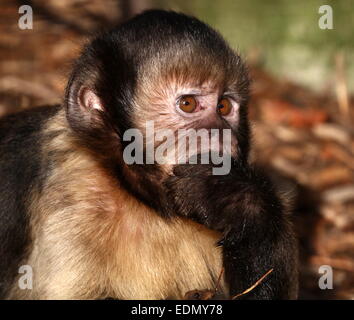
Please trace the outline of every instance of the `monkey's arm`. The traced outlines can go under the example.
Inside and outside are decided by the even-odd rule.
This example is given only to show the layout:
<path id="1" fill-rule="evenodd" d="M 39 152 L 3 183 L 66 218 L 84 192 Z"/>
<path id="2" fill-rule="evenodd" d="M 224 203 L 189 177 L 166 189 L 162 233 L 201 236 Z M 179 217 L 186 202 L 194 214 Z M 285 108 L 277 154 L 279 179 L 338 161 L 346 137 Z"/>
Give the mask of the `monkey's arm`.
<path id="1" fill-rule="evenodd" d="M 269 270 L 274 269 L 263 282 L 249 293 L 243 297 L 247 299 L 293 299 L 297 297 L 297 245 L 288 216 L 270 181 L 265 176 L 255 169 L 248 166 L 234 163 L 229 175 L 221 176 L 212 175 L 210 166 L 203 165 L 180 165 L 175 168 L 175 175 L 167 183 L 169 199 L 173 204 L 171 209 L 176 210 L 180 214 L 188 217 L 211 228 L 223 232 L 223 237 L 220 242 L 223 248 L 223 257 L 226 281 L 229 285 L 231 296 L 242 292 L 251 286 Z"/>

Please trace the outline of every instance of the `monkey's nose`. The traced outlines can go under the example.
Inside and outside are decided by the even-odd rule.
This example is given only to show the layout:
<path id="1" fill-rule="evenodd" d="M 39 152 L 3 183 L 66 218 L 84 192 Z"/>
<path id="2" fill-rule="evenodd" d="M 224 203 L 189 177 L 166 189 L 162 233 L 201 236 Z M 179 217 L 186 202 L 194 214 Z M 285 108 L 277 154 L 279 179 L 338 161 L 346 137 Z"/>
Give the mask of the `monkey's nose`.
<path id="1" fill-rule="evenodd" d="M 217 111 L 217 108 L 214 106 L 207 109 L 209 110 L 204 110 L 204 114 L 203 115 L 198 123 L 198 127 L 200 128 L 213 129 L 221 129 L 226 128 L 223 120 L 220 116 Z"/>

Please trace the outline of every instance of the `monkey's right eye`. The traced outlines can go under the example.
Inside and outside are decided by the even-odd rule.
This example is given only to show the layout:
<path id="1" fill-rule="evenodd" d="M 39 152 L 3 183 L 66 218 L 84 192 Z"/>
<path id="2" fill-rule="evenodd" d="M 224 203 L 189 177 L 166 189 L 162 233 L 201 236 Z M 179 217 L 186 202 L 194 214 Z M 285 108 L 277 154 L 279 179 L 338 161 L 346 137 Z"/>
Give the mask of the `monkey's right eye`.
<path id="1" fill-rule="evenodd" d="M 178 107 L 184 112 L 188 113 L 192 113 L 197 107 L 197 100 L 192 96 L 184 96 L 180 98 L 178 102 Z"/>

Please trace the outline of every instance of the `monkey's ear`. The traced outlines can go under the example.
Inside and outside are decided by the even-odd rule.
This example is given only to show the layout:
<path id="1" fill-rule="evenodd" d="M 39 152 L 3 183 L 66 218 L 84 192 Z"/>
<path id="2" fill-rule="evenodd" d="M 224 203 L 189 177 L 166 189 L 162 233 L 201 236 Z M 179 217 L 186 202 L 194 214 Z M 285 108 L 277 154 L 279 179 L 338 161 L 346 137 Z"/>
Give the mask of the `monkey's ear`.
<path id="1" fill-rule="evenodd" d="M 84 109 L 81 111 L 88 112 L 92 112 L 93 110 L 104 111 L 104 109 L 103 104 L 101 100 L 96 94 L 93 90 L 87 87 L 81 87 L 79 90 L 77 100 L 78 98 L 78 103 L 81 109 Z"/>
<path id="2" fill-rule="evenodd" d="M 102 100 L 91 87 L 77 81 L 78 82 L 72 81 L 68 87 L 66 98 L 66 115 L 69 123 L 74 130 L 78 132 L 89 132 L 98 128 L 102 128 L 104 126 L 105 110 L 104 104 Z"/>

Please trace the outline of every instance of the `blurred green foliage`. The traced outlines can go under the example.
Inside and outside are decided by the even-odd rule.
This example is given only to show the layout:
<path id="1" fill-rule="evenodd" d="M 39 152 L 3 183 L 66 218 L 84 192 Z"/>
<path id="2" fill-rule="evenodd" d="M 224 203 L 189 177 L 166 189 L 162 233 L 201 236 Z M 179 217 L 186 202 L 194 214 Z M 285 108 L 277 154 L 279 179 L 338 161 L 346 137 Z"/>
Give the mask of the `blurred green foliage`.
<path id="1" fill-rule="evenodd" d="M 354 0 L 299 0 L 295 1 L 285 0 L 155 0 L 154 4 L 158 7 L 180 11 L 196 16 L 219 30 L 230 43 L 244 55 L 250 57 L 257 56 L 257 62 L 278 75 L 318 89 L 325 89 L 333 86 L 335 69 L 335 55 L 340 52 L 344 52 L 346 63 L 346 72 L 349 83 L 349 88 L 354 92 Z M 333 8 L 333 30 L 320 30 L 318 23 L 320 16 L 319 7 L 326 4 Z"/>

